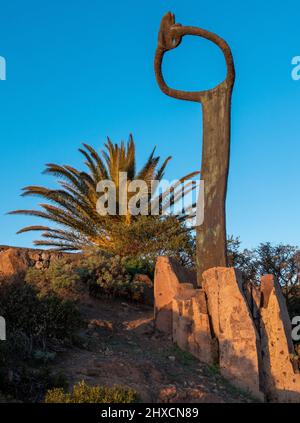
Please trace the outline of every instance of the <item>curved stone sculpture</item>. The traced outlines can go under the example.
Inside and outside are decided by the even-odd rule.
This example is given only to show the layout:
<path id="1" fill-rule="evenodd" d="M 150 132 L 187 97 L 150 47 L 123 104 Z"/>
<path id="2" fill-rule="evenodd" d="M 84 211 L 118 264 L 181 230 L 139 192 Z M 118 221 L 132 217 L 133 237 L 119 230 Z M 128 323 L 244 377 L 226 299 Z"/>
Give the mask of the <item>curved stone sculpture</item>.
<path id="1" fill-rule="evenodd" d="M 174 15 L 169 12 L 162 19 L 155 58 L 155 71 L 158 84 L 162 91 L 167 95 L 177 99 L 197 102 L 202 104 L 203 112 L 203 137 L 201 178 L 204 182 L 204 223 L 197 230 L 197 250 L 198 284 L 201 285 L 202 275 L 205 270 L 218 266 L 227 266 L 225 206 L 229 165 L 230 131 L 231 97 L 235 76 L 233 59 L 231 51 L 227 43 L 217 35 L 206 30 L 190 26 L 184 26 L 175 23 Z M 221 49 L 224 55 L 227 67 L 227 75 L 224 81 L 211 90 L 191 92 L 181 91 L 168 87 L 162 73 L 162 65 L 164 54 L 168 51 L 177 47 L 181 43 L 182 37 L 187 35 L 199 36 L 213 42 Z"/>

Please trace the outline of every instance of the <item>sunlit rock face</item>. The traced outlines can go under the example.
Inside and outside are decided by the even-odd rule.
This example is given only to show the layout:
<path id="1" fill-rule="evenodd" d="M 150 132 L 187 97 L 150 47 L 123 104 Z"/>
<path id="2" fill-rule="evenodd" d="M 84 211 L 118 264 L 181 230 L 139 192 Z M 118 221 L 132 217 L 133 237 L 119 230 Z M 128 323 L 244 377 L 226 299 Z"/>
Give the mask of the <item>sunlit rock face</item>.
<path id="1" fill-rule="evenodd" d="M 30 261 L 27 251 L 10 248 L 0 251 L 0 276 L 4 277 L 8 277 L 10 278 L 16 276 L 20 276 L 24 275 L 29 267 Z"/>
<path id="2" fill-rule="evenodd" d="M 279 284 L 272 275 L 266 275 L 262 277 L 261 285 L 262 302 L 260 310 L 261 339 L 263 356 L 263 372 L 265 389 L 268 400 L 274 402 L 300 402 L 300 374 L 294 372 L 293 361 L 293 357 L 295 353 L 292 341 L 291 330 L 291 324 L 284 298 Z"/>
<path id="3" fill-rule="evenodd" d="M 11 279 L 23 277 L 28 269 L 28 268 L 33 267 L 40 269 L 48 268 L 51 262 L 59 260 L 63 258 L 75 259 L 79 255 L 68 253 L 63 253 L 45 250 L 30 249 L 1 246 L 0 249 L 0 278 L 9 278 Z"/>
<path id="4" fill-rule="evenodd" d="M 220 367 L 221 374 L 236 386 L 248 391 L 257 398 L 263 399 L 263 395 L 260 389 L 260 374 L 261 352 L 259 335 L 257 331 L 247 302 L 243 290 L 241 276 L 232 268 L 218 268 L 210 269 L 203 273 L 203 287 L 208 300 L 208 308 L 212 323 L 213 330 L 218 340 L 219 350 L 219 358 L 218 363 Z"/>
<path id="5" fill-rule="evenodd" d="M 172 300 L 178 295 L 182 296 L 185 298 L 190 298 L 194 292 L 194 288 L 196 285 L 196 274 L 187 270 L 178 264 L 174 259 L 166 257 L 159 257 L 156 264 L 155 273 L 154 295 L 155 299 L 155 323 L 158 330 L 170 334 L 172 333 L 173 322 L 173 317 Z"/>
<path id="6" fill-rule="evenodd" d="M 291 336 L 291 325 L 285 301 L 279 285 L 271 275 L 262 276 L 260 287 L 244 284 L 240 274 L 234 268 L 216 267 L 204 272 L 202 278 L 202 289 L 197 289 L 194 274 L 183 269 L 178 263 L 166 257 L 160 257 L 157 261 L 154 284 L 155 310 L 155 322 L 157 330 L 165 332 L 182 349 L 189 352 L 203 362 L 219 366 L 221 374 L 237 387 L 249 393 L 255 398 L 272 402 L 300 402 L 300 377 L 293 364 L 294 349 Z"/>

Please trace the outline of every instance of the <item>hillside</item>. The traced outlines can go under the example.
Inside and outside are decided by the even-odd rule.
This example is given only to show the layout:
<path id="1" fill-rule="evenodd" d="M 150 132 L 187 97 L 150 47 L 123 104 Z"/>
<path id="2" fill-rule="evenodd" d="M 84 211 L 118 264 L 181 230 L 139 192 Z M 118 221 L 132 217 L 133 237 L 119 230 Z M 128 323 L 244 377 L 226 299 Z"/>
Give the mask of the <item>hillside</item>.
<path id="1" fill-rule="evenodd" d="M 52 365 L 55 371 L 61 370 L 71 384 L 84 380 L 91 384 L 106 385 L 120 384 L 135 388 L 142 402 L 196 402 L 200 403 L 217 402 L 252 402 L 251 398 L 243 394 L 233 387 L 218 374 L 218 369 L 202 364 L 187 353 L 181 351 L 164 335 L 153 331 L 153 308 L 141 305 L 136 305 L 115 300 L 99 300 L 86 298 L 80 307 L 88 327 L 80 333 L 80 347 L 72 347 L 60 353 Z"/>

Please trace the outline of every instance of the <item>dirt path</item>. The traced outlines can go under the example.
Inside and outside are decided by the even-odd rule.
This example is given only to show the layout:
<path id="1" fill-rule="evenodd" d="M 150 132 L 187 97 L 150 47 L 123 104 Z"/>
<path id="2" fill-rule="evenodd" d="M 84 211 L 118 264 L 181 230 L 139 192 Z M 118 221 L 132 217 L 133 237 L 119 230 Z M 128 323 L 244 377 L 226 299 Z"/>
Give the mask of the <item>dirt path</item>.
<path id="1" fill-rule="evenodd" d="M 80 333 L 80 347 L 72 348 L 59 355 L 54 365 L 56 370 L 61 370 L 67 377 L 71 384 L 84 380 L 91 384 L 108 385 L 121 384 L 134 388 L 138 393 L 142 402 L 249 402 L 252 400 L 228 384 L 218 373 L 217 369 L 204 365 L 188 354 L 181 351 L 164 335 L 155 333 L 153 329 L 153 313 L 152 308 L 113 301 L 97 300 L 89 299 L 82 307 L 82 312 L 88 324 L 88 328 Z"/>

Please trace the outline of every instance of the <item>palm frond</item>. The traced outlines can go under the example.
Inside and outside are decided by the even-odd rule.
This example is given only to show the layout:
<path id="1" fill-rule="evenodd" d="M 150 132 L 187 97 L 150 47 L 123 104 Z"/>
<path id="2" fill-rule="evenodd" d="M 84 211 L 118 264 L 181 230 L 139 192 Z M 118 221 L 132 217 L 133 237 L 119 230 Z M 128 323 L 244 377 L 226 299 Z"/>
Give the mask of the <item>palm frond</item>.
<path id="1" fill-rule="evenodd" d="M 44 225 L 29 225 L 18 231 L 19 234 L 34 231 L 40 231 L 42 239 L 35 241 L 35 245 L 46 246 L 60 250 L 81 250 L 86 247 L 95 246 L 104 250 L 113 252 L 118 241 L 115 234 L 116 227 L 125 224 L 127 233 L 131 225 L 138 220 L 138 216 L 122 215 L 121 214 L 102 216 L 98 213 L 96 205 L 100 195 L 97 191 L 97 186 L 100 181 L 109 180 L 115 183 L 118 191 L 119 185 L 119 172 L 127 172 L 128 181 L 144 180 L 148 189 L 139 193 L 141 202 L 147 199 L 149 212 L 153 205 L 157 204 L 162 215 L 168 202 L 174 205 L 181 198 L 180 194 L 183 187 L 187 190 L 186 195 L 194 189 L 186 181 L 199 174 L 199 172 L 193 172 L 187 175 L 171 186 L 171 189 L 157 195 L 151 192 L 151 181 L 161 181 L 164 175 L 165 170 L 172 156 L 169 156 L 159 167 L 160 157 L 155 155 L 155 147 L 141 170 L 136 173 L 136 159 L 135 144 L 131 134 L 126 144 L 125 141 L 115 145 L 108 137 L 105 147 L 100 156 L 92 146 L 85 144 L 78 150 L 84 158 L 86 167 L 85 171 L 79 170 L 72 166 L 48 163 L 43 173 L 54 176 L 60 186 L 56 189 L 33 185 L 23 188 L 22 197 L 33 196 L 43 198 L 46 202 L 40 204 L 41 210 L 29 210 L 23 209 L 10 212 L 11 215 L 22 215 L 44 219 L 55 224 L 54 228 Z M 178 210 L 178 220 L 183 220 L 188 217 L 189 210 Z M 128 193 L 128 203 L 136 193 Z M 156 238 L 160 236 L 158 226 L 157 231 L 153 229 Z M 155 225 L 155 221 L 149 216 L 151 224 Z M 117 195 L 117 210 L 119 210 L 119 199 Z M 146 235 L 145 245 L 148 241 Z"/>

